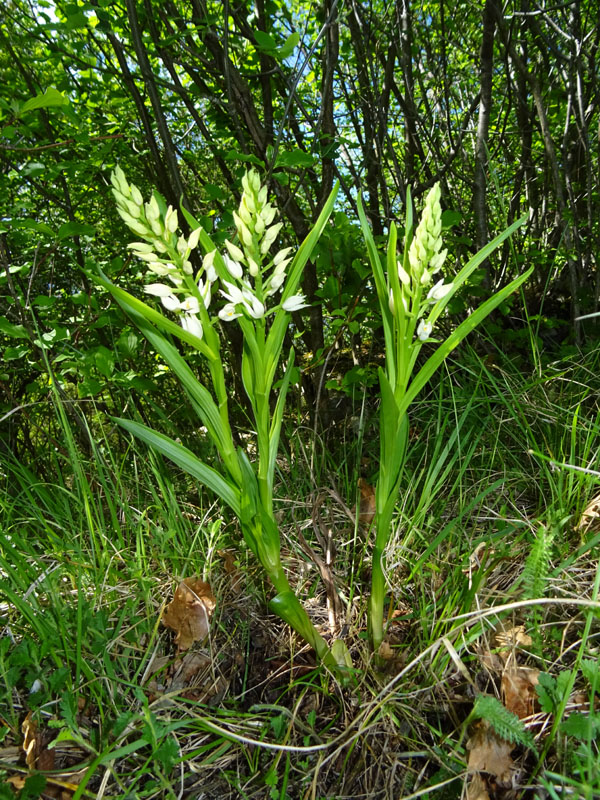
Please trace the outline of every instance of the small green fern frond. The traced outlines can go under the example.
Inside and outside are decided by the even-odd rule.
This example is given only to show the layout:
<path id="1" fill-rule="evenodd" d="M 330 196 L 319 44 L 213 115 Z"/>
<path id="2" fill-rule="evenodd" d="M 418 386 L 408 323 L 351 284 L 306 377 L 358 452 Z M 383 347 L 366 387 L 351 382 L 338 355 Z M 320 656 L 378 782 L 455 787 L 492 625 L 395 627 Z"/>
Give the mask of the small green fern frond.
<path id="1" fill-rule="evenodd" d="M 494 696 L 481 694 L 477 698 L 469 719 L 484 719 L 491 725 L 498 736 L 511 743 L 536 750 L 534 739 L 517 715 L 510 711 Z"/>
<path id="2" fill-rule="evenodd" d="M 552 551 L 553 534 L 544 527 L 540 527 L 525 563 L 522 575 L 522 582 L 524 589 L 524 599 L 531 599 L 544 596 L 550 569 L 550 563 Z"/>

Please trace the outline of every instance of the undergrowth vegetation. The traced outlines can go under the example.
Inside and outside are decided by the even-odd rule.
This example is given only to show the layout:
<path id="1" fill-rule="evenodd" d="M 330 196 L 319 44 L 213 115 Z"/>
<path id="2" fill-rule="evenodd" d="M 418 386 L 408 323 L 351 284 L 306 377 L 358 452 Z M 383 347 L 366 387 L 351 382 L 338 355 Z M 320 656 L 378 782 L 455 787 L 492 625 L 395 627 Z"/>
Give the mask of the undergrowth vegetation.
<path id="1" fill-rule="evenodd" d="M 356 397 L 354 413 L 316 436 L 309 418 L 288 416 L 275 473 L 274 512 L 283 535 L 282 560 L 290 585 L 305 598 L 311 620 L 326 640 L 341 635 L 352 658 L 352 681 L 345 687 L 315 661 L 314 652 L 267 609 L 268 587 L 233 518 L 184 475 L 135 440 L 123 451 L 107 418 L 98 414 L 86 451 L 57 391 L 51 409 L 62 445 L 48 448 L 43 469 L 6 459 L 3 464 L 2 635 L 0 653 L 3 797 L 219 798 L 461 797 L 526 795 L 596 797 L 600 791 L 598 756 L 600 680 L 598 658 L 600 572 L 594 555 L 599 544 L 597 451 L 600 446 L 597 350 L 548 363 L 536 358 L 524 369 L 480 337 L 485 358 L 464 344 L 413 410 L 407 459 L 387 557 L 385 639 L 376 655 L 369 648 L 366 619 L 373 538 L 368 504 L 378 456 L 372 399 Z M 180 581 L 196 577 L 209 584 L 215 603 L 206 639 L 183 650 L 160 620 Z"/>

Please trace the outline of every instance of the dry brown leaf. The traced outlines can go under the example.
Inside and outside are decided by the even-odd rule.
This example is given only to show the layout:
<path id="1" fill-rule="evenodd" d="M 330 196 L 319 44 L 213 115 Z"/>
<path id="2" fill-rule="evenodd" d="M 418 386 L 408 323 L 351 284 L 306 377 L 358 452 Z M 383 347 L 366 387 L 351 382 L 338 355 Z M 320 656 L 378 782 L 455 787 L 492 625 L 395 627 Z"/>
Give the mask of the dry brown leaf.
<path id="1" fill-rule="evenodd" d="M 535 686 L 538 682 L 539 670 L 525 667 L 509 667 L 502 673 L 501 688 L 503 703 L 508 710 L 514 713 L 521 719 L 534 713 L 534 708 L 537 697 Z"/>
<path id="2" fill-rule="evenodd" d="M 360 494 L 359 523 L 367 527 L 370 526 L 376 514 L 375 488 L 371 485 L 362 477 L 358 481 L 358 486 Z"/>
<path id="3" fill-rule="evenodd" d="M 239 595 L 242 590 L 242 574 L 236 565 L 234 552 L 230 550 L 219 550 L 217 554 L 224 559 L 224 565 L 225 573 L 231 578 L 231 589 L 234 594 Z"/>
<path id="4" fill-rule="evenodd" d="M 585 509 L 582 513 L 579 521 L 575 528 L 577 530 L 588 534 L 591 530 L 596 531 L 600 526 L 599 522 L 600 518 L 600 494 L 598 494 L 590 501 Z"/>
<path id="5" fill-rule="evenodd" d="M 381 658 L 385 660 L 391 660 L 395 655 L 393 650 L 388 641 L 384 639 L 381 643 L 378 649 L 377 655 Z"/>
<path id="6" fill-rule="evenodd" d="M 497 735 L 486 720 L 480 720 L 475 724 L 473 733 L 467 742 L 466 746 L 469 751 L 468 772 L 487 772 L 493 775 L 503 784 L 510 784 L 513 761 L 511 755 L 514 746 Z"/>
<path id="7" fill-rule="evenodd" d="M 492 675 L 500 673 L 504 670 L 505 664 L 505 660 L 497 653 L 487 650 L 480 650 L 480 660 L 484 668 Z"/>
<path id="8" fill-rule="evenodd" d="M 465 574 L 469 574 L 472 572 L 477 571 L 488 558 L 496 552 L 492 549 L 488 549 L 488 542 L 481 541 L 477 546 L 473 552 L 469 555 L 469 563 L 467 567 L 463 568 L 462 572 Z"/>
<path id="9" fill-rule="evenodd" d="M 37 724 L 32 718 L 32 712 L 29 712 L 23 721 L 22 726 L 22 731 L 24 738 L 22 747 L 25 753 L 25 760 L 27 767 L 31 770 L 35 769 L 40 743 L 37 728 Z"/>
<path id="10" fill-rule="evenodd" d="M 497 646 L 504 652 L 508 648 L 512 649 L 520 647 L 526 647 L 532 645 L 532 639 L 529 635 L 525 633 L 525 628 L 522 624 L 509 628 L 497 630 L 494 638 Z"/>
<path id="11" fill-rule="evenodd" d="M 180 651 L 189 649 L 194 642 L 203 640 L 209 635 L 210 619 L 216 603 L 209 584 L 197 578 L 188 578 L 181 582 L 175 592 L 173 599 L 166 608 L 162 617 L 163 624 L 176 632 L 175 641 Z"/>
<path id="12" fill-rule="evenodd" d="M 483 779 L 478 771 L 472 777 L 467 786 L 466 796 L 467 800 L 490 800 L 490 797 Z"/>

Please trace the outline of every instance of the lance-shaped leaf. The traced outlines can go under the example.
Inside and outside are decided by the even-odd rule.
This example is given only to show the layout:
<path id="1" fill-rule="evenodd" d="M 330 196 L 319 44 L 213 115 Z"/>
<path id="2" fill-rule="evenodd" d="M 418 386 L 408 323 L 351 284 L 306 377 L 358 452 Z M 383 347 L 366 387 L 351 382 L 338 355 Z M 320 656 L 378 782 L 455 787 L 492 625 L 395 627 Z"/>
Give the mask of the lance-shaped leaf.
<path id="1" fill-rule="evenodd" d="M 430 320 L 432 324 L 437 320 L 447 305 L 456 293 L 479 265 L 490 256 L 492 252 L 518 229 L 522 225 L 526 222 L 527 217 L 523 216 L 497 236 L 474 255 L 452 280 L 452 290 L 436 303 L 430 316 Z M 490 300 L 494 300 L 493 296 Z"/>
<path id="2" fill-rule="evenodd" d="M 225 502 L 239 518 L 241 513 L 240 494 L 239 490 L 214 469 L 203 462 L 186 447 L 163 434 L 157 432 L 139 422 L 116 417 L 112 417 L 113 420 L 155 450 L 159 452 L 210 489 Z"/>
<path id="3" fill-rule="evenodd" d="M 98 270 L 99 274 L 98 280 L 115 298 L 120 305 L 126 304 L 161 329 L 173 335 L 197 349 L 210 360 L 218 358 L 219 354 L 209 347 L 204 339 L 200 339 L 165 317 L 162 314 L 127 292 L 111 283 L 101 270 Z"/>
<path id="4" fill-rule="evenodd" d="M 295 354 L 294 350 L 292 347 L 284 376 L 279 389 L 277 401 L 271 423 L 269 435 L 269 459 L 268 472 L 269 488 L 272 493 L 273 489 L 273 478 L 276 458 L 278 449 L 283 413 L 293 367 Z"/>
<path id="5" fill-rule="evenodd" d="M 136 324 L 153 347 L 162 357 L 180 381 L 196 413 L 205 426 L 223 458 L 230 473 L 236 481 L 240 478 L 235 455 L 235 449 L 229 427 L 224 424 L 215 401 L 208 390 L 195 376 L 185 360 L 178 351 L 148 320 L 123 299 L 119 304 Z"/>
<path id="6" fill-rule="evenodd" d="M 339 187 L 339 183 L 334 186 L 318 218 L 296 253 L 291 263 L 281 299 L 282 302 L 296 294 L 306 263 L 309 259 L 323 231 L 332 212 Z M 265 384 L 270 390 L 277 367 L 289 318 L 287 312 L 280 310 L 276 315 L 268 335 L 265 349 L 266 355 L 266 365 Z"/>
<path id="7" fill-rule="evenodd" d="M 390 373 L 389 377 L 392 383 L 395 384 L 395 366 L 393 362 L 393 355 L 389 356 L 395 352 L 393 329 L 393 316 L 390 310 L 387 292 L 387 282 L 383 265 L 363 208 L 362 199 L 359 194 L 357 201 L 358 214 L 374 277 L 381 310 L 384 333 L 386 356 Z"/>
<path id="8" fill-rule="evenodd" d="M 482 304 L 463 321 L 435 351 L 425 363 L 411 382 L 399 405 L 399 413 L 406 413 L 411 403 L 427 383 L 452 350 L 497 307 L 513 292 L 526 281 L 533 271 L 533 265 L 529 270 L 514 280 Z"/>

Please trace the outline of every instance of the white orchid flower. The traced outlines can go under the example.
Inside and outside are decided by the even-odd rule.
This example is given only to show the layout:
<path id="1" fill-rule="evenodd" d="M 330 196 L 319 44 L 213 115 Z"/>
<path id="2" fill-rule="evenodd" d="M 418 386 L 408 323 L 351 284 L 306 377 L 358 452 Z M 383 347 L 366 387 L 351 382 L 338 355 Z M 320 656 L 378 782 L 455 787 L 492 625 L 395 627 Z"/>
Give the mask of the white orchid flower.
<path id="1" fill-rule="evenodd" d="M 202 324 L 196 315 L 192 314 L 183 314 L 180 319 L 181 325 L 183 329 L 196 336 L 202 339 L 203 333 Z"/>
<path id="2" fill-rule="evenodd" d="M 160 283 L 152 283 L 154 284 L 149 284 L 144 287 L 144 292 L 151 295 L 159 297 L 165 297 L 172 294 L 172 289 L 167 285 Z"/>
<path id="3" fill-rule="evenodd" d="M 282 308 L 286 311 L 290 312 L 294 312 L 306 307 L 308 304 L 304 301 L 306 300 L 305 296 L 301 294 L 297 294 L 290 297 L 285 300 L 282 304 Z"/>
<path id="4" fill-rule="evenodd" d="M 219 318 L 225 321 L 229 321 L 237 318 L 243 315 L 240 313 L 236 312 L 236 306 L 232 303 L 227 303 L 218 313 Z"/>
<path id="5" fill-rule="evenodd" d="M 228 271 L 232 276 L 237 279 L 241 279 L 243 275 L 243 269 L 240 263 L 232 258 L 231 258 L 227 253 L 223 255 L 223 260 Z"/>
<path id="6" fill-rule="evenodd" d="M 280 274 L 273 273 L 271 277 L 267 282 L 267 288 L 265 294 L 268 296 L 275 294 L 281 287 L 285 281 L 286 276 L 284 272 Z"/>
<path id="7" fill-rule="evenodd" d="M 429 291 L 427 297 L 428 301 L 436 302 L 446 296 L 453 288 L 453 283 L 448 284 L 444 284 L 443 279 L 440 279 Z"/>
<path id="8" fill-rule="evenodd" d="M 220 293 L 231 303 L 235 305 L 242 303 L 244 303 L 245 299 L 243 293 L 238 287 L 233 284 L 226 281 L 222 281 L 227 291 L 220 289 Z"/>
<path id="9" fill-rule="evenodd" d="M 265 316 L 265 312 L 266 310 L 264 305 L 249 289 L 244 289 L 243 292 L 244 298 L 243 303 L 249 314 L 255 319 L 259 319 Z"/>
<path id="10" fill-rule="evenodd" d="M 417 330 L 417 337 L 422 341 L 426 341 L 431 335 L 433 325 L 429 322 L 427 322 L 422 319 L 419 323 Z"/>
<path id="11" fill-rule="evenodd" d="M 194 296 L 187 296 L 184 300 L 180 302 L 179 309 L 186 312 L 188 314 L 195 315 L 199 313 L 200 307 L 198 299 Z"/>

